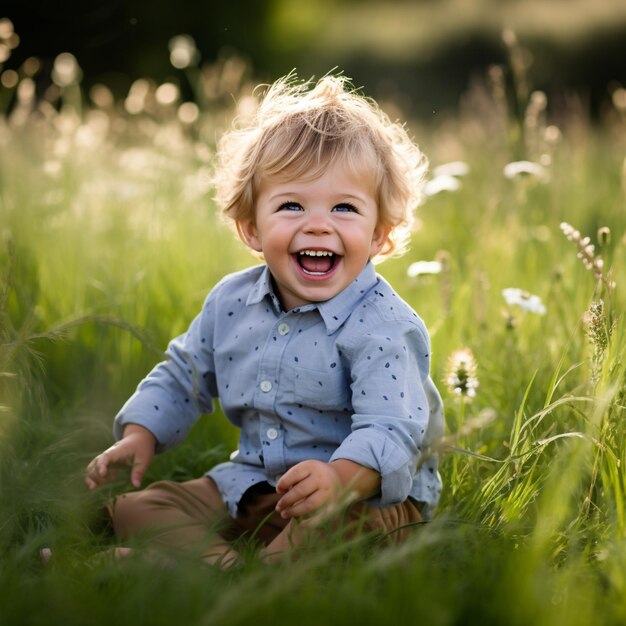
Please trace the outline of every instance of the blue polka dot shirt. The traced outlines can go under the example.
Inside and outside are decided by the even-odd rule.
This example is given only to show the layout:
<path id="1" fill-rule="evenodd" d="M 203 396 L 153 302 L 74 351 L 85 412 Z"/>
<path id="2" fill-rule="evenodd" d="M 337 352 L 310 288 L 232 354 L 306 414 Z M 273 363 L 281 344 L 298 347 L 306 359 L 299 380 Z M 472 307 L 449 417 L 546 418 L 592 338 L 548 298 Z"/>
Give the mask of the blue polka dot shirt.
<path id="1" fill-rule="evenodd" d="M 427 454 L 429 445 L 443 433 L 442 401 L 429 375 L 430 343 L 424 323 L 368 262 L 356 280 L 332 299 L 283 311 L 274 293 L 269 270 L 264 264 L 227 276 L 214 287 L 188 331 L 170 342 L 166 359 L 151 371 L 116 417 L 114 431 L 118 439 L 126 423 L 137 423 L 149 429 L 158 441 L 157 451 L 163 451 L 181 442 L 199 414 L 212 412 L 214 399 L 218 398 L 225 415 L 240 431 L 238 448 L 228 460 L 207 472 L 214 479 L 232 515 L 236 515 L 238 502 L 249 487 L 264 480 L 273 485 L 286 470 L 303 460 L 314 459 L 327 462 L 345 458 L 381 473 L 381 491 L 368 502 L 381 508 L 401 503 L 409 496 L 425 504 L 426 515 L 432 514 L 442 492 L 436 454 Z"/>

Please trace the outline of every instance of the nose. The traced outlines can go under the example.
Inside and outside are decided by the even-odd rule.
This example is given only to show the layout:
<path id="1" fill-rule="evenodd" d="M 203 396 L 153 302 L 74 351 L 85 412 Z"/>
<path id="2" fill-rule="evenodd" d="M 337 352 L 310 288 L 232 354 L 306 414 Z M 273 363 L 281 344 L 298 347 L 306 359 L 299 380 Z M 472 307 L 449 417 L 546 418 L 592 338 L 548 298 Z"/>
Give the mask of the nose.
<path id="1" fill-rule="evenodd" d="M 307 215 L 307 217 L 303 226 L 303 232 L 316 235 L 329 234 L 332 230 L 332 226 L 330 216 L 326 210 L 311 210 Z"/>

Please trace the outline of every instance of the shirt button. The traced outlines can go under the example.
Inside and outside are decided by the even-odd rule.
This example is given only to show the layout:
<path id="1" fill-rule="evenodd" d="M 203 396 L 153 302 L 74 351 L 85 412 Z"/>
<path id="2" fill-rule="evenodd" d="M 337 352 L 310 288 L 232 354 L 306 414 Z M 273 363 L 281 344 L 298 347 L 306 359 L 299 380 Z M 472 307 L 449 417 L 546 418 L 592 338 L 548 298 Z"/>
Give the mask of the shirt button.
<path id="1" fill-rule="evenodd" d="M 266 433 L 268 438 L 271 440 L 275 440 L 278 436 L 278 430 L 275 428 L 269 428 Z"/>
<path id="2" fill-rule="evenodd" d="M 264 392 L 269 392 L 272 388 L 272 384 L 269 380 L 265 380 L 260 383 L 260 389 Z"/>
<path id="3" fill-rule="evenodd" d="M 281 336 L 288 334 L 290 329 L 288 324 L 284 323 L 281 323 L 278 327 L 278 331 Z"/>

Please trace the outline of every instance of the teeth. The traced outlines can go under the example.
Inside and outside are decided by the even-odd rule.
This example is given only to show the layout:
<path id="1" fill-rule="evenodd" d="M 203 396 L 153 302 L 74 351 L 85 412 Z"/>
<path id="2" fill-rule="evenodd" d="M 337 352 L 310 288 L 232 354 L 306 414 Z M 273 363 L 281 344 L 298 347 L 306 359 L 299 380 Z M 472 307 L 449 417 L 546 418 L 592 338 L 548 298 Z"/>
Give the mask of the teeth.
<path id="1" fill-rule="evenodd" d="M 299 252 L 299 255 L 316 256 L 333 256 L 333 253 L 329 251 L 321 250 L 303 250 Z"/>

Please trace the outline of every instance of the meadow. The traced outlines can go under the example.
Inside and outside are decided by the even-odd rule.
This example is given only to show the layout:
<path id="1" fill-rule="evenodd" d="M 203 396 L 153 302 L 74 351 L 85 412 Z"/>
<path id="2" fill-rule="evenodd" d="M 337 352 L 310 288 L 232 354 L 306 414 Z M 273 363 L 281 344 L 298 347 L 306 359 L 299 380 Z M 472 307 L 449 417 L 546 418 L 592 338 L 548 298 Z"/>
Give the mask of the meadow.
<path id="1" fill-rule="evenodd" d="M 432 375 L 444 396 L 447 433 L 438 446 L 444 490 L 438 514 L 401 547 L 375 546 L 359 537 L 344 545 L 329 541 L 286 567 L 262 564 L 250 545 L 243 568 L 225 573 L 185 558 L 165 569 L 132 557 L 120 567 L 101 555 L 112 542 L 99 522 L 104 501 L 127 488 L 126 477 L 96 492 L 87 492 L 82 475 L 88 460 L 112 442 L 111 419 L 173 337 L 183 331 L 199 309 L 207 292 L 224 274 L 256 263 L 222 221 L 211 198 L 210 179 L 216 139 L 235 116 L 253 105 L 247 68 L 233 58 L 188 76 L 197 89 L 196 104 L 181 104 L 175 87 L 136 82 L 125 101 L 115 102 L 104 86 L 82 94 L 69 60 L 57 68 L 56 89 L 37 101 L 28 75 L 4 83 L 0 124 L 0 624 L 259 624 L 381 623 L 550 625 L 623 624 L 626 620 L 626 370 L 624 305 L 626 273 L 626 91 L 616 87 L 601 120 L 591 122 L 576 97 L 554 107 L 544 94 L 523 91 L 496 68 L 463 97 L 458 114 L 428 123 L 410 119 L 408 125 L 431 161 L 426 197 L 420 207 L 409 253 L 377 266 L 430 327 L 433 348 Z M 236 432 L 218 412 L 200 418 L 185 444 L 155 459 L 146 480 L 195 477 L 236 448 Z M 46 564 L 38 557 L 41 547 L 51 547 L 54 556 Z M 392 116 L 399 113 L 391 102 L 382 104 Z"/>

